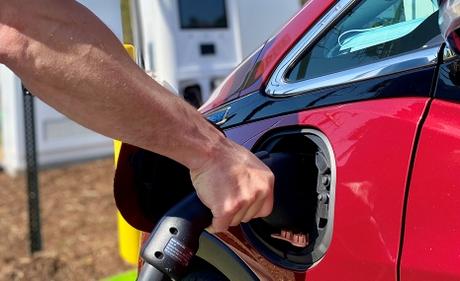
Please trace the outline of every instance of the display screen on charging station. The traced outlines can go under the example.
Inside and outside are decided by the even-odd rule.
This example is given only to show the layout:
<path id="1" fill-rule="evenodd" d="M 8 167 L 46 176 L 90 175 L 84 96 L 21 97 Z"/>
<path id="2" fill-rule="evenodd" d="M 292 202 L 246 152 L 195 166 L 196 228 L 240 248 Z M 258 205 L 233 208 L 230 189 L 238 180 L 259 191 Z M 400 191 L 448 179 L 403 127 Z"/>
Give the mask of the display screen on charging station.
<path id="1" fill-rule="evenodd" d="M 191 29 L 214 28 L 228 28 L 226 9 L 225 4 L 225 0 L 179 0 L 179 4 L 180 24 L 182 29 Z"/>

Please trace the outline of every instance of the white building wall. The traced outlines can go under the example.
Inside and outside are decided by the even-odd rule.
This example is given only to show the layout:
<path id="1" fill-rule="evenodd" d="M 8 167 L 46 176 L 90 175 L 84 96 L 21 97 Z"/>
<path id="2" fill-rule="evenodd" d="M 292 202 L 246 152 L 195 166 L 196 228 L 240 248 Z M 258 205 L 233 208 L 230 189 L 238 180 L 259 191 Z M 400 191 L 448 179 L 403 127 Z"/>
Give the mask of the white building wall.
<path id="1" fill-rule="evenodd" d="M 161 77 L 175 88 L 177 89 L 179 84 L 178 73 L 180 72 L 176 66 L 179 65 L 177 48 L 181 47 L 174 40 L 176 21 L 174 14 L 176 7 L 176 1 L 168 0 L 150 0 L 152 6 L 152 10 L 148 10 L 145 12 L 152 11 L 144 16 L 147 18 L 152 18 L 153 22 L 151 26 L 145 26 L 145 29 L 151 31 L 153 36 L 153 40 L 149 41 L 149 50 L 153 55 L 153 69 L 157 74 L 161 73 Z"/>
<path id="2" fill-rule="evenodd" d="M 82 127 L 43 103 L 37 98 L 35 103 L 36 137 L 38 160 L 40 165 L 53 165 L 58 163 L 81 160 L 109 155 L 113 152 L 111 140 Z M 8 173 L 13 174 L 25 168 L 24 133 L 21 81 L 9 70 L 4 66 L 0 66 L 0 89 L 1 109 L 3 114 L 2 123 L 3 152 L 4 156 L 2 165 Z M 86 6 L 102 20 L 115 34 L 121 41 L 122 35 L 122 26 L 120 6 L 119 0 L 80 0 L 82 4 Z"/>
<path id="3" fill-rule="evenodd" d="M 299 0 L 235 0 L 237 3 L 240 28 L 240 39 L 243 58 L 246 57 L 259 47 L 264 42 L 281 28 L 293 16 L 300 10 L 301 4 Z"/>
<path id="4" fill-rule="evenodd" d="M 8 173 L 14 173 L 14 172 L 24 168 L 24 144 L 23 115 L 21 110 L 23 106 L 20 80 L 7 68 L 3 65 L 0 65 L 0 94 L 2 118 L 1 131 L 3 156 L 2 165 Z"/>

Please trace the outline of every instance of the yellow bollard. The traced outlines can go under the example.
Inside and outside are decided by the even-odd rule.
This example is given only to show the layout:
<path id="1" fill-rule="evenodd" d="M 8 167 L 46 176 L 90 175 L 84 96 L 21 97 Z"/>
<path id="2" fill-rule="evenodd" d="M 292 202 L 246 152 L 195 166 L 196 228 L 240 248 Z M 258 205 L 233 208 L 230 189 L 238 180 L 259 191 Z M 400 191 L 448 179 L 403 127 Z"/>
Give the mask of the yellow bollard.
<path id="1" fill-rule="evenodd" d="M 133 265 L 137 265 L 139 255 L 140 245 L 140 232 L 128 224 L 118 211 L 117 213 L 118 231 L 119 253 L 123 260 Z M 114 162 L 116 167 L 121 146 L 121 141 L 114 141 Z M 131 45 L 125 44 L 124 46 L 126 50 L 130 55 L 135 60 L 135 48 Z"/>

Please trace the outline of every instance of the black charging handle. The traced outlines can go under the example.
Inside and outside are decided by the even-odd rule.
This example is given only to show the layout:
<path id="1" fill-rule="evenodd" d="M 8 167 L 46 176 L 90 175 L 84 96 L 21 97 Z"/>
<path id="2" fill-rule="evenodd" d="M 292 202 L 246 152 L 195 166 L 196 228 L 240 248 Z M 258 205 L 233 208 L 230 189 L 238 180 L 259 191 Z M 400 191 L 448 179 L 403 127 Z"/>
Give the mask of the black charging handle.
<path id="1" fill-rule="evenodd" d="M 199 237 L 206 227 L 210 226 L 213 217 L 211 212 L 199 199 L 195 192 L 194 192 L 172 208 L 167 212 L 155 227 L 141 252 L 141 256 L 144 261 L 151 266 L 145 267 L 152 270 L 156 269 L 173 280 L 180 280 L 186 272 L 190 262 L 198 250 L 199 246 Z M 163 280 L 159 277 L 147 278 L 141 276 L 150 274 L 140 273 L 138 280 Z M 157 272 L 155 276 L 162 275 Z"/>
<path id="2" fill-rule="evenodd" d="M 199 237 L 206 227 L 211 225 L 213 216 L 211 212 L 200 200 L 194 191 L 168 211 L 160 220 L 152 232 L 148 240 L 145 244 L 141 252 L 141 256 L 145 263 L 138 277 L 137 281 L 163 281 L 166 276 L 173 280 L 180 280 L 186 274 L 189 264 L 199 248 Z M 255 153 L 263 162 L 269 155 L 266 151 Z"/>

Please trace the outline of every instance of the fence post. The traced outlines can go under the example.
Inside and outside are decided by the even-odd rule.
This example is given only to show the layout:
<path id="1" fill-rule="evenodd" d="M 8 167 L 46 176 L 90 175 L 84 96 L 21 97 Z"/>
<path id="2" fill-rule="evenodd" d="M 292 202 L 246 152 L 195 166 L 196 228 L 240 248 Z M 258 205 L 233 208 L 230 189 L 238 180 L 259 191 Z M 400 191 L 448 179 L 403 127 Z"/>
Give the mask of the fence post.
<path id="1" fill-rule="evenodd" d="M 28 200 L 29 222 L 30 249 L 31 253 L 37 252 L 42 250 L 41 226 L 40 219 L 39 194 L 38 169 L 36 150 L 35 127 L 34 104 L 34 98 L 28 90 L 24 87 L 22 87 L 23 92 L 24 110 L 25 141 L 26 163 L 27 189 Z"/>

